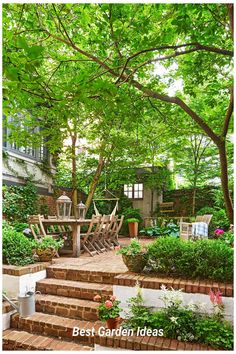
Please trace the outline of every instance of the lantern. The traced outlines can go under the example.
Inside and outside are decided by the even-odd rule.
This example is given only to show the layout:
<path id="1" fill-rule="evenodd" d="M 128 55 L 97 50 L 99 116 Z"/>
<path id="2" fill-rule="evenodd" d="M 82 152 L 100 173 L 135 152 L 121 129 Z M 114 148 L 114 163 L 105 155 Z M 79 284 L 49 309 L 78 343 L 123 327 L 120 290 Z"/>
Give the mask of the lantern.
<path id="1" fill-rule="evenodd" d="M 71 200 L 66 194 L 67 193 L 63 192 L 63 195 L 58 198 L 56 202 L 57 213 L 57 217 L 60 219 L 68 219 L 70 218 L 71 210 L 72 201 Z"/>
<path id="2" fill-rule="evenodd" d="M 85 219 L 86 210 L 86 206 L 82 203 L 82 200 L 77 206 L 77 218 L 80 219 Z"/>

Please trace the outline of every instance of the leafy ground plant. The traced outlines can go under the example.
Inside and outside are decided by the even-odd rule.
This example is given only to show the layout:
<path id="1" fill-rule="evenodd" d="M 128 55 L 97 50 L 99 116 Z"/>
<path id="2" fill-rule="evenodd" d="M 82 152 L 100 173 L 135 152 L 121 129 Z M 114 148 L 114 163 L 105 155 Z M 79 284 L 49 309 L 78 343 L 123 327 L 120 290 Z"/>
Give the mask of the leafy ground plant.
<path id="1" fill-rule="evenodd" d="M 195 303 L 191 302 L 184 306 L 181 291 L 172 289 L 168 290 L 165 286 L 161 286 L 162 294 L 160 297 L 164 303 L 164 308 L 157 311 L 152 312 L 151 309 L 144 306 L 144 301 L 141 293 L 141 289 L 139 289 L 137 295 L 128 301 L 129 312 L 124 325 L 127 328 L 131 328 L 135 330 L 146 327 L 152 329 L 163 329 L 164 337 L 176 339 L 180 341 L 207 344 L 216 349 L 232 350 L 233 346 L 233 329 L 231 324 L 223 319 L 223 317 L 215 314 L 215 308 L 212 315 L 205 314 L 205 305 L 200 303 Z"/>

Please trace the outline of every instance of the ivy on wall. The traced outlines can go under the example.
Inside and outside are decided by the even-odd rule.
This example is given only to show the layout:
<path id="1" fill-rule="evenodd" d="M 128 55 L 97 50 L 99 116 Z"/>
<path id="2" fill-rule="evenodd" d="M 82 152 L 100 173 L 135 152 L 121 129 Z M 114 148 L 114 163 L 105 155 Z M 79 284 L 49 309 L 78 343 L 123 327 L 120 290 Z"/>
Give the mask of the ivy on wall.
<path id="1" fill-rule="evenodd" d="M 2 189 L 3 191 L 3 202 L 2 209 L 3 213 L 8 220 L 12 221 L 16 220 L 20 222 L 26 222 L 29 215 L 37 214 L 38 210 L 38 199 L 37 190 L 32 180 L 28 180 L 25 186 L 12 186 L 3 185 Z"/>

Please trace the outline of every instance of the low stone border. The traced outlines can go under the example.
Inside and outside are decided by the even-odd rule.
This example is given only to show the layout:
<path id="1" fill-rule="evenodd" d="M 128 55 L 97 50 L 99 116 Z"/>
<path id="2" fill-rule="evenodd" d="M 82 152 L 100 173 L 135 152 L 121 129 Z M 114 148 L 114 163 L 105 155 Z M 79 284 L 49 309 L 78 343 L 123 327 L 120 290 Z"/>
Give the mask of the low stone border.
<path id="1" fill-rule="evenodd" d="M 118 348 L 130 350 L 190 350 L 198 350 L 202 351 L 207 350 L 214 350 L 212 347 L 205 345 L 197 343 L 182 342 L 177 340 L 163 337 L 143 336 L 145 337 L 131 336 L 130 337 L 124 336 L 111 336 L 101 337 L 97 335 L 93 338 L 95 343 L 102 347 L 108 347 L 112 349 L 114 348 Z"/>
<path id="2" fill-rule="evenodd" d="M 134 287 L 138 281 L 140 287 L 144 288 L 153 289 L 160 289 L 162 283 L 168 287 L 172 287 L 177 290 L 177 289 L 181 289 L 187 293 L 192 293 L 209 294 L 210 290 L 220 290 L 223 296 L 229 297 L 233 297 L 233 285 L 229 283 L 224 283 L 216 282 L 208 280 L 207 281 L 191 280 L 187 280 L 179 278 L 164 277 L 152 276 L 139 275 L 135 273 L 128 272 L 119 275 L 114 278 L 114 285 Z"/>
<path id="3" fill-rule="evenodd" d="M 52 263 L 43 262 L 42 263 L 38 263 L 21 267 L 17 266 L 7 265 L 3 265 L 2 287 L 6 294 L 10 298 L 14 298 L 18 296 L 18 294 L 24 293 L 27 291 L 35 291 L 36 282 L 42 279 L 46 278 L 46 267 Z"/>
<path id="4" fill-rule="evenodd" d="M 2 269 L 3 269 L 2 273 L 5 274 L 17 276 L 21 276 L 27 274 L 35 273 L 40 271 L 46 269 L 47 266 L 51 265 L 51 262 L 39 262 L 41 263 L 37 263 L 24 266 L 5 265 L 3 265 Z"/>

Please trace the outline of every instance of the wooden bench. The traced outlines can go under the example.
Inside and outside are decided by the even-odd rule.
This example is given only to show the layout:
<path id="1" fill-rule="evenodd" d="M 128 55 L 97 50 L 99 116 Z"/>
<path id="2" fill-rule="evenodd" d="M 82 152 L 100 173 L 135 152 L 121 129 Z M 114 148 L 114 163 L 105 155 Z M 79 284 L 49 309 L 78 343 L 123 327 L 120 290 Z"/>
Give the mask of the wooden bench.
<path id="1" fill-rule="evenodd" d="M 174 202 L 164 202 L 159 204 L 160 208 L 160 212 L 163 213 L 173 213 L 175 211 L 174 208 Z"/>

